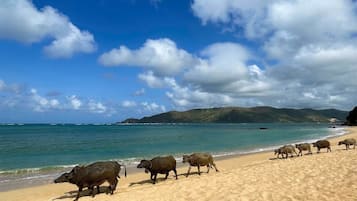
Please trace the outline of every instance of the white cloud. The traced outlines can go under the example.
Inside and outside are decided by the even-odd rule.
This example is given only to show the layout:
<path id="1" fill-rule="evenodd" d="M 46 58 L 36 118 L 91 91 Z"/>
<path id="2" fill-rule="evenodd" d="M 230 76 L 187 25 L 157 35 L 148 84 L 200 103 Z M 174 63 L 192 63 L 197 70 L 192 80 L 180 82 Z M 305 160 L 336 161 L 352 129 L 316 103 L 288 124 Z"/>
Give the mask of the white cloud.
<path id="1" fill-rule="evenodd" d="M 145 90 L 146 89 L 142 88 L 141 89 L 134 92 L 134 96 L 141 96 L 145 94 Z M 140 74 L 139 77 L 140 79 Z"/>
<path id="2" fill-rule="evenodd" d="M 136 102 L 134 101 L 124 100 L 126 101 L 123 101 L 121 105 L 126 108 L 134 107 L 137 106 Z"/>
<path id="3" fill-rule="evenodd" d="M 37 92 L 37 90 L 32 88 L 30 91 L 30 95 L 32 100 L 33 100 L 33 104 L 32 106 L 34 111 L 38 112 L 42 112 L 47 111 L 53 109 L 58 109 L 60 105 L 60 102 L 56 99 L 48 99 L 39 95 Z"/>
<path id="4" fill-rule="evenodd" d="M 138 75 L 139 79 L 145 82 L 149 87 L 154 88 L 161 88 L 165 86 L 164 80 L 161 78 L 157 76 L 156 77 L 152 71 L 147 71 L 149 72 L 142 73 Z"/>
<path id="5" fill-rule="evenodd" d="M 93 99 L 84 98 L 80 98 L 76 95 L 66 96 L 58 92 L 51 94 L 52 96 L 45 96 L 40 94 L 36 88 L 31 88 L 19 87 L 23 85 L 13 84 L 9 84 L 4 81 L 0 79 L 0 110 L 3 109 L 15 108 L 20 109 L 25 111 L 28 110 L 35 112 L 54 112 L 52 111 L 61 112 L 70 112 L 91 113 L 103 115 L 107 116 L 111 116 L 117 113 L 116 109 L 120 104 L 112 104 L 109 102 L 98 101 Z"/>
<path id="6" fill-rule="evenodd" d="M 23 92 L 24 88 L 24 86 L 16 84 L 9 84 L 4 81 L 0 79 L 0 92 L 6 92 L 19 94 L 19 93 Z"/>
<path id="7" fill-rule="evenodd" d="M 178 109 L 185 109 L 197 107 L 202 107 L 223 106 L 228 105 L 232 102 L 231 98 L 227 95 L 207 92 L 196 89 L 189 88 L 188 86 L 181 86 L 177 84 L 175 80 L 171 80 L 171 87 L 170 91 L 166 93 L 167 96 Z"/>
<path id="8" fill-rule="evenodd" d="M 357 32 L 357 6 L 355 2 L 350 0 L 332 0 L 327 3 L 323 0 L 307 1 L 302 0 L 286 1 L 275 0 L 271 1 L 262 1 L 224 0 L 219 2 L 204 0 L 193 0 L 192 7 L 194 14 L 201 19 L 203 24 L 211 23 L 218 24 L 223 27 L 235 27 L 238 33 L 244 33 L 244 39 L 254 41 L 263 52 L 261 62 L 265 64 L 265 68 L 260 68 L 256 65 L 248 65 L 250 78 L 237 81 L 230 85 L 229 90 L 222 94 L 227 94 L 235 101 L 243 99 L 239 95 L 245 94 L 245 98 L 250 98 L 254 104 L 260 103 L 282 107 L 326 107 L 349 108 L 353 106 L 353 96 L 356 92 L 357 81 L 353 77 L 357 72 L 357 62 L 356 58 L 357 42 L 356 36 Z M 201 87 L 198 90 L 209 92 L 215 92 Z M 227 92 L 238 88 L 236 95 Z M 258 93 L 243 93 L 246 92 L 254 92 L 256 89 Z M 273 64 L 269 63 L 273 58 Z M 257 75 L 255 78 L 252 73 Z"/>
<path id="9" fill-rule="evenodd" d="M 67 58 L 78 52 L 86 53 L 90 53 L 94 51 L 96 48 L 94 44 L 94 39 L 93 35 L 86 31 L 81 31 L 76 27 L 70 23 L 69 27 L 70 31 L 64 36 L 55 40 L 51 43 L 51 45 L 45 47 L 45 52 L 50 56 L 56 58 Z"/>
<path id="10" fill-rule="evenodd" d="M 247 50 L 241 45 L 234 43 L 217 43 L 209 46 L 202 51 L 201 56 L 200 63 L 189 70 L 184 74 L 184 78 L 192 84 L 207 92 L 229 93 L 236 94 L 241 96 L 245 93 L 264 93 L 270 87 L 266 78 L 265 79 L 264 71 L 260 69 L 257 65 L 247 65 L 247 61 L 253 58 Z"/>
<path id="11" fill-rule="evenodd" d="M 70 22 L 67 16 L 64 15 L 54 8 L 47 6 L 39 10 L 35 6 L 31 1 L 25 0 L 4 0 L 0 5 L 0 38 L 14 40 L 25 43 L 34 43 L 39 42 L 48 38 L 53 39 L 52 43 L 44 48 L 45 52 L 51 57 L 60 58 L 67 58 L 76 53 L 89 53 L 95 51 L 96 47 L 93 35 L 86 31 L 82 31 Z"/>
<path id="12" fill-rule="evenodd" d="M 66 98 L 68 99 L 68 100 L 72 109 L 77 110 L 79 110 L 82 105 L 82 101 L 75 95 L 73 95 Z"/>
<path id="13" fill-rule="evenodd" d="M 154 102 L 151 103 L 147 102 L 142 102 L 141 105 L 145 111 L 147 111 L 151 113 L 166 112 L 166 107 L 164 105 L 160 105 Z"/>
<path id="14" fill-rule="evenodd" d="M 136 50 L 131 50 L 125 46 L 121 46 L 117 49 L 113 49 L 110 51 L 101 55 L 99 61 L 102 65 L 109 66 L 124 66 L 122 65 L 144 67 L 159 75 L 172 75 L 176 74 L 180 72 L 185 68 L 191 65 L 194 61 L 193 57 L 188 53 L 184 50 L 178 48 L 172 40 L 165 38 L 161 39 L 154 40 L 148 39 L 142 47 Z"/>
<path id="15" fill-rule="evenodd" d="M 90 100 L 88 104 L 89 110 L 91 112 L 95 113 L 99 113 L 101 114 L 107 112 L 107 108 L 103 103 L 94 101 L 95 100 Z"/>
<path id="16" fill-rule="evenodd" d="M 245 26 L 244 32 L 247 37 L 251 38 L 255 38 L 262 35 L 266 34 L 268 32 L 264 23 L 265 9 L 264 9 L 268 1 L 254 0 L 247 1 L 245 0 L 223 0 L 219 1 L 205 0 L 194 0 L 191 6 L 194 14 L 201 19 L 202 23 L 205 25 L 209 22 L 221 24 L 227 24 L 235 26 Z"/>

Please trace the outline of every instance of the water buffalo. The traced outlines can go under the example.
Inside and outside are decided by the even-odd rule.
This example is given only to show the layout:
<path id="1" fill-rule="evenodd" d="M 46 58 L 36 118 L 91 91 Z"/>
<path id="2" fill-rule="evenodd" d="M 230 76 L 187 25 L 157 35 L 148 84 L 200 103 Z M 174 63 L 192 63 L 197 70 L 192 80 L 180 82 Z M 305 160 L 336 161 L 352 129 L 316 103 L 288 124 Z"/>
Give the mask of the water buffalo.
<path id="1" fill-rule="evenodd" d="M 99 194 L 99 186 L 106 181 L 110 184 L 109 189 L 112 195 L 115 190 L 118 182 L 118 178 L 120 178 L 119 173 L 121 169 L 121 165 L 125 167 L 125 177 L 126 175 L 126 168 L 125 166 L 118 163 L 114 161 L 106 161 L 104 162 L 96 162 L 91 164 L 87 166 L 77 166 L 72 169 L 69 173 L 65 173 L 61 175 L 61 176 L 54 180 L 55 183 L 59 183 L 68 182 L 77 185 L 79 189 L 76 197 L 75 201 L 79 199 L 80 193 L 82 189 L 86 187 L 91 190 L 91 193 L 94 198 L 96 192 L 93 190 L 96 185 Z"/>
<path id="2" fill-rule="evenodd" d="M 214 163 L 212 155 L 211 155 L 207 153 L 194 153 L 190 155 L 183 155 L 183 163 L 184 163 L 188 162 L 190 166 L 189 167 L 186 177 L 188 177 L 189 174 L 191 169 L 191 166 L 197 166 L 198 170 L 198 174 L 200 175 L 200 166 L 207 166 L 207 173 L 209 173 L 210 168 L 214 167 L 217 173 L 219 171 L 216 167 L 215 163 Z"/>
<path id="3" fill-rule="evenodd" d="M 138 164 L 137 168 L 145 168 L 145 172 L 147 173 L 150 172 L 151 174 L 150 178 L 153 182 L 154 185 L 156 182 L 157 174 L 166 174 L 165 180 L 168 176 L 170 171 L 174 171 L 177 180 L 176 161 L 174 157 L 170 155 L 171 156 L 161 157 L 156 157 L 150 160 L 141 160 L 140 164 Z"/>
<path id="4" fill-rule="evenodd" d="M 274 155 L 277 155 L 278 160 L 279 159 L 281 154 L 282 158 L 284 158 L 284 156 L 282 152 L 281 151 L 281 147 L 279 148 L 274 150 Z"/>
<path id="5" fill-rule="evenodd" d="M 331 153 L 330 142 L 326 140 L 318 140 L 320 141 L 315 141 L 317 142 L 313 143 L 313 147 L 317 147 L 318 151 L 316 152 L 319 153 L 320 151 L 320 149 L 325 148 L 327 148 L 327 152 L 330 151 Z"/>
<path id="6" fill-rule="evenodd" d="M 294 146 L 290 145 L 285 145 L 281 147 L 280 148 L 275 150 L 275 154 L 278 154 L 278 159 L 280 154 L 281 156 L 282 154 L 282 158 L 284 158 L 284 154 L 285 154 L 285 158 L 287 159 L 289 154 L 291 154 L 291 157 L 293 157 L 293 153 L 295 153 L 297 156 L 297 154 L 295 150 Z"/>
<path id="7" fill-rule="evenodd" d="M 344 144 L 346 146 L 346 150 L 348 150 L 350 145 L 353 145 L 354 146 L 354 150 L 356 145 L 356 140 L 353 138 L 349 138 L 347 139 L 346 139 L 342 141 L 341 141 L 337 144 L 340 145 Z"/>
<path id="8" fill-rule="evenodd" d="M 303 156 L 302 151 L 308 151 L 308 154 L 312 154 L 311 149 L 311 145 L 308 143 L 304 143 L 300 144 L 295 144 L 295 146 L 299 151 L 298 156 L 301 155 L 302 157 L 302 154 Z"/>

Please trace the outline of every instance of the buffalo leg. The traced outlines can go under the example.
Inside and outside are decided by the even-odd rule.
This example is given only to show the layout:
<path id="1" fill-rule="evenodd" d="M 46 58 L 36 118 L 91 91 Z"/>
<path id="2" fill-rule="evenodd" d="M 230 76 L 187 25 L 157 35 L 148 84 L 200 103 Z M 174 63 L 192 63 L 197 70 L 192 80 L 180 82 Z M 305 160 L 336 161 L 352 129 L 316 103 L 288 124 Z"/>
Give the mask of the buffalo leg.
<path id="1" fill-rule="evenodd" d="M 89 187 L 87 188 L 90 190 L 90 194 L 92 195 L 93 198 L 95 195 L 94 186 Z"/>
<path id="2" fill-rule="evenodd" d="M 190 165 L 186 176 L 187 178 L 189 174 L 191 169 L 191 167 Z"/>
<path id="3" fill-rule="evenodd" d="M 82 187 L 79 187 L 79 188 L 75 201 L 77 201 L 79 198 L 81 190 L 82 192 Z"/>
<path id="4" fill-rule="evenodd" d="M 116 177 L 115 180 L 111 181 L 109 181 L 110 186 L 109 187 L 111 195 L 113 195 L 114 192 L 116 187 L 117 181 Z"/>
<path id="5" fill-rule="evenodd" d="M 217 168 L 215 163 L 212 163 L 213 167 L 215 168 L 216 172 L 220 172 L 219 171 Z"/>
<path id="6" fill-rule="evenodd" d="M 115 179 L 114 190 L 116 190 L 117 185 L 119 181 L 118 179 Z"/>
<path id="7" fill-rule="evenodd" d="M 154 176 L 151 172 L 150 179 L 153 180 L 153 176 Z"/>
<path id="8" fill-rule="evenodd" d="M 154 174 L 154 177 L 153 184 L 157 183 L 156 182 L 157 174 L 158 173 Z"/>
<path id="9" fill-rule="evenodd" d="M 99 195 L 100 191 L 100 186 L 98 184 L 97 188 L 97 192 Z"/>
<path id="10" fill-rule="evenodd" d="M 168 178 L 169 172 L 167 172 L 165 178 L 166 180 Z"/>
<path id="11" fill-rule="evenodd" d="M 201 174 L 200 171 L 200 165 L 196 166 L 198 167 L 198 174 L 200 175 Z"/>
<path id="12" fill-rule="evenodd" d="M 176 180 L 178 179 L 177 174 L 177 172 L 175 168 L 174 170 L 173 170 L 175 174 Z"/>
<path id="13" fill-rule="evenodd" d="M 209 173 L 211 167 L 209 163 L 207 166 L 207 173 Z"/>

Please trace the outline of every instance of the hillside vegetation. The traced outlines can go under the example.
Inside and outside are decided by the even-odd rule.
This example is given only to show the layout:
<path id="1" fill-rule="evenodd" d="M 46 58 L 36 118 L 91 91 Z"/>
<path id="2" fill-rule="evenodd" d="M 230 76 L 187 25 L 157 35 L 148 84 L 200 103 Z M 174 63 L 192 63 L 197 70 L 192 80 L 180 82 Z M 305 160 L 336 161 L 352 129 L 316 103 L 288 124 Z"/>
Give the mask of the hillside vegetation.
<path id="1" fill-rule="evenodd" d="M 323 110 L 305 109 L 281 109 L 270 107 L 255 107 L 251 108 L 231 107 L 227 107 L 223 108 L 195 109 L 182 112 L 172 111 L 138 119 L 129 118 L 121 123 L 258 123 L 281 122 L 328 122 L 332 118 L 336 118 L 339 120 L 345 120 L 349 112 L 332 109 Z"/>

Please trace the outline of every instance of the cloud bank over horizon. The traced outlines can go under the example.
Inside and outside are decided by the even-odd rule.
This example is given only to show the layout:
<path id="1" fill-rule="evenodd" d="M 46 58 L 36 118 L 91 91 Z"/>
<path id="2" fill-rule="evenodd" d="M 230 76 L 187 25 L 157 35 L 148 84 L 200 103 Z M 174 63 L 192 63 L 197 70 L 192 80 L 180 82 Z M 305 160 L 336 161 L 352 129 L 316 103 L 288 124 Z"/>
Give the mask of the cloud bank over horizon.
<path id="1" fill-rule="evenodd" d="M 235 30 L 244 30 L 240 36 L 248 40 L 259 41 L 259 46 L 264 52 L 263 58 L 256 58 L 254 51 L 243 45 L 235 42 L 221 42 L 212 44 L 197 53 L 178 48 L 176 43 L 170 39 L 148 39 L 139 50 L 130 50 L 126 45 L 103 54 L 99 59 L 102 64 L 108 66 L 120 66 L 131 65 L 143 68 L 145 72 L 138 75 L 139 79 L 143 81 L 151 88 L 165 88 L 167 96 L 171 101 L 176 109 L 186 109 L 200 107 L 210 107 L 231 105 L 248 106 L 270 105 L 268 106 L 303 108 L 307 107 L 316 108 L 336 108 L 349 110 L 354 104 L 357 82 L 353 79 L 357 71 L 357 41 L 356 37 L 357 27 L 356 3 L 348 0 L 333 0 L 327 4 L 322 1 L 307 2 L 302 0 L 290 1 L 275 1 L 269 2 L 236 0 L 232 1 L 221 1 L 195 0 L 191 6 L 194 15 L 200 19 L 203 26 L 214 24 L 223 28 L 233 26 L 233 35 Z M 160 50 L 147 50 L 149 43 L 157 44 Z M 170 48 L 163 48 L 166 43 L 170 43 Z M 181 57 L 178 52 L 182 52 Z"/>

